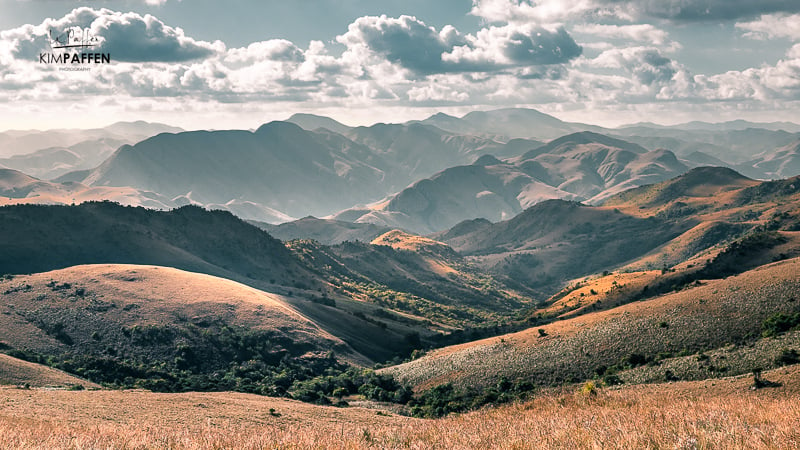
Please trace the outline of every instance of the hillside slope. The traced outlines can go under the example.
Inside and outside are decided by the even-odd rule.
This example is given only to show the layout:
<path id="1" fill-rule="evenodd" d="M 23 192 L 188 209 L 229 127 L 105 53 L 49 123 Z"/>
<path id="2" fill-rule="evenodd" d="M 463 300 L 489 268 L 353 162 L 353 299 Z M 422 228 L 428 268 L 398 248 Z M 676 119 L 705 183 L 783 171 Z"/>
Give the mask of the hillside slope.
<path id="1" fill-rule="evenodd" d="M 644 361 L 652 360 L 660 354 L 692 353 L 722 347 L 729 344 L 746 345 L 762 332 L 762 322 L 775 313 L 795 313 L 800 311 L 796 296 L 800 289 L 800 257 L 791 260 L 770 264 L 727 279 L 710 281 L 690 289 L 629 304 L 605 311 L 591 313 L 516 333 L 438 350 L 420 359 L 386 370 L 420 388 L 430 388 L 446 382 L 478 388 L 494 384 L 503 378 L 511 380 L 523 379 L 539 385 L 554 385 L 591 378 L 608 367 L 626 363 L 634 353 Z M 747 372 L 751 369 L 730 361 L 726 373 L 731 374 Z M 713 371 L 706 368 L 706 377 L 714 376 Z M 773 364 L 768 360 L 760 362 L 766 366 Z"/>
<path id="2" fill-rule="evenodd" d="M 25 276 L 7 277 L 0 283 L 3 300 L 0 316 L 0 338 L 7 352 L 35 360 L 47 360 L 62 368 L 99 382 L 123 384 L 122 377 L 129 376 L 158 389 L 159 382 L 168 385 L 186 381 L 177 371 L 186 370 L 198 376 L 213 376 L 213 371 L 228 370 L 231 364 L 245 364 L 250 358 L 277 367 L 284 358 L 301 360 L 305 358 L 325 360 L 331 350 L 342 360 L 364 364 L 369 360 L 301 314 L 283 298 L 226 279 L 164 267 L 133 265 L 89 265 Z"/>
<path id="3" fill-rule="evenodd" d="M 13 385 L 33 387 L 61 387 L 78 386 L 95 388 L 99 387 L 99 385 L 52 368 L 22 360 L 0 353 L 0 385 Z"/>

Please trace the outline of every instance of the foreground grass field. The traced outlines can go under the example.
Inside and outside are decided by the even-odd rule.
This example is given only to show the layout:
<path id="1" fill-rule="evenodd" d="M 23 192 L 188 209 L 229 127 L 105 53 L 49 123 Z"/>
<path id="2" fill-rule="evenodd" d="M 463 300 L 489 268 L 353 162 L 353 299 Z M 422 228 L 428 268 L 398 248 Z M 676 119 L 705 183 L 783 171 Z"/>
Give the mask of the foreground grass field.
<path id="1" fill-rule="evenodd" d="M 623 448 L 688 449 L 735 448 L 800 449 L 800 365 L 764 373 L 764 378 L 780 386 L 751 391 L 752 378 L 744 376 L 716 380 L 635 386 L 585 393 L 578 386 L 543 394 L 530 401 L 434 420 L 413 419 L 375 409 L 320 407 L 287 400 L 232 393 L 157 394 L 140 391 L 54 391 L 5 388 L 0 391 L 0 447 L 14 449 L 96 449 L 103 448 L 142 449 L 150 448 L 199 449 L 433 448 L 566 449 Z"/>

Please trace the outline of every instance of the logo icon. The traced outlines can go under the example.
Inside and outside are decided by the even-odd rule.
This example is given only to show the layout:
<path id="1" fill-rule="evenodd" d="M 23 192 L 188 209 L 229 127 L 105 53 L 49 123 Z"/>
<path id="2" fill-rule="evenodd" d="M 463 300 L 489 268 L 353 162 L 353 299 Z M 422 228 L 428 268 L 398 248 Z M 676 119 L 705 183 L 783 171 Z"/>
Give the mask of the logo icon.
<path id="1" fill-rule="evenodd" d="M 49 31 L 49 37 L 50 45 L 53 50 L 58 49 L 76 48 L 83 49 L 93 48 L 101 43 L 100 39 L 95 36 L 93 36 L 88 28 L 82 29 L 78 27 L 72 27 L 59 34 L 55 34 L 51 28 Z"/>

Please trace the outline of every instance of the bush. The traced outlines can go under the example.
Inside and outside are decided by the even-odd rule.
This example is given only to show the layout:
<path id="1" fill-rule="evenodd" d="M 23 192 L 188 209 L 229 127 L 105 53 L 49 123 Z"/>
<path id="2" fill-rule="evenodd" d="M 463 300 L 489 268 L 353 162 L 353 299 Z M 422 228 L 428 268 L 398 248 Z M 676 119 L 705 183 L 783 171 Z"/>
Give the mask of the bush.
<path id="1" fill-rule="evenodd" d="M 762 324 L 762 337 L 768 337 L 775 336 L 790 330 L 797 328 L 800 324 L 800 313 L 789 314 L 781 313 L 777 313 L 768 317 Z"/>

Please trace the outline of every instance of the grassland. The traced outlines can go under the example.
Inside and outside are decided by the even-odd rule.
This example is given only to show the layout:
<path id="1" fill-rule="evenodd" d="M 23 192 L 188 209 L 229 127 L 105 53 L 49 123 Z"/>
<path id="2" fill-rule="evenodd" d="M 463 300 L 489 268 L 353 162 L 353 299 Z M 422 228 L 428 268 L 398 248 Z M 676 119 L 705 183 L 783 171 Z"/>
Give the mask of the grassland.
<path id="1" fill-rule="evenodd" d="M 5 354 L 0 354 L 0 385 L 11 385 L 45 387 L 54 386 L 63 387 L 78 386 L 94 388 L 99 386 L 84 379 L 78 378 L 64 372 L 37 364 L 17 359 Z"/>
<path id="2" fill-rule="evenodd" d="M 639 448 L 668 449 L 787 449 L 800 447 L 800 402 L 800 365 L 765 373 L 765 378 L 780 386 L 750 391 L 751 378 L 746 376 L 696 382 L 682 382 L 599 390 L 586 394 L 577 385 L 541 394 L 529 401 L 432 420 L 408 418 L 376 409 L 320 407 L 287 400 L 232 393 L 211 393 L 157 394 L 140 391 L 63 391 L 0 389 L 0 439 L 6 449 L 92 449 L 96 448 L 247 449 L 390 448 L 405 449 L 439 448 L 556 449 Z"/>
<path id="3" fill-rule="evenodd" d="M 523 379 L 542 386 L 581 381 L 591 378 L 606 367 L 625 364 L 634 354 L 642 357 L 633 366 L 671 355 L 690 354 L 724 347 L 729 344 L 750 345 L 761 335 L 763 321 L 774 313 L 792 313 L 800 309 L 796 294 L 800 291 L 800 257 L 790 260 L 769 264 L 733 277 L 717 280 L 705 280 L 680 291 L 630 303 L 607 310 L 594 312 L 518 332 L 437 350 L 422 358 L 386 370 L 418 389 L 425 389 L 449 382 L 462 387 L 484 387 L 496 385 L 501 379 L 514 380 Z M 729 363 L 727 373 L 707 372 L 706 376 L 721 376 L 747 372 L 752 368 L 743 362 L 738 364 Z M 765 368 L 773 367 L 771 360 L 763 362 Z"/>

